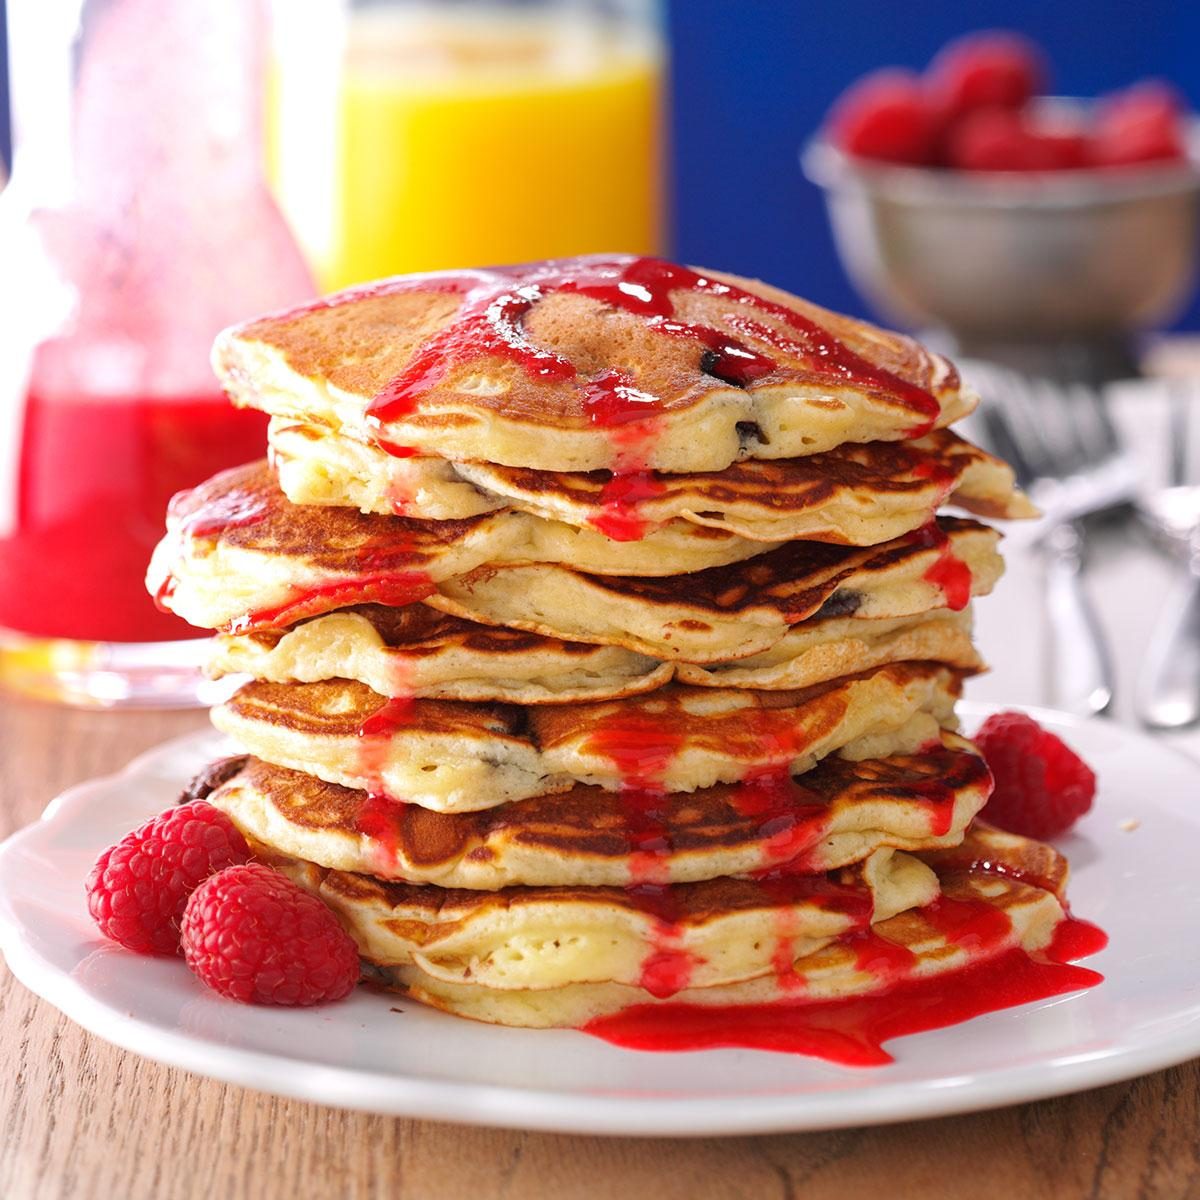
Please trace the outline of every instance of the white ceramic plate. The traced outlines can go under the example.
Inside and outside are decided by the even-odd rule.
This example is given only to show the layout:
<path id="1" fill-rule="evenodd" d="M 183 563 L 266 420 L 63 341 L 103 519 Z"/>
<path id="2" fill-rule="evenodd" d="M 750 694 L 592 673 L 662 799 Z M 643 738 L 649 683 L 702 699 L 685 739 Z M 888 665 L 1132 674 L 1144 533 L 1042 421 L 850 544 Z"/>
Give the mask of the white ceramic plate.
<path id="1" fill-rule="evenodd" d="M 456 1122 L 572 1132 L 647 1135 L 723 1134 L 828 1128 L 941 1115 L 1045 1097 L 1137 1076 L 1200 1054 L 1200 958 L 1194 934 L 1200 907 L 1200 765 L 1138 734 L 1114 725 L 1035 713 L 1063 734 L 1095 768 L 1102 784 L 1094 810 L 1062 847 L 1074 865 L 1070 894 L 1074 912 L 1105 927 L 1111 938 L 1107 951 L 1085 962 L 1108 976 L 1099 988 L 985 1016 L 959 1026 L 893 1041 L 894 1065 L 853 1070 L 791 1055 L 737 1049 L 674 1054 L 627 1051 L 573 1031 L 502 1030 L 447 1016 L 365 988 L 341 1004 L 311 1011 L 244 1007 L 205 991 L 180 961 L 136 957 L 101 941 L 86 913 L 82 883 L 97 852 L 168 803 L 194 771 L 223 749 L 215 734 L 193 735 L 153 750 L 116 776 L 85 783 L 53 801 L 40 821 L 0 845 L 0 946 L 18 979 L 88 1030 L 138 1054 L 237 1084 L 332 1105 Z M 964 704 L 965 726 L 972 729 L 989 709 Z"/>

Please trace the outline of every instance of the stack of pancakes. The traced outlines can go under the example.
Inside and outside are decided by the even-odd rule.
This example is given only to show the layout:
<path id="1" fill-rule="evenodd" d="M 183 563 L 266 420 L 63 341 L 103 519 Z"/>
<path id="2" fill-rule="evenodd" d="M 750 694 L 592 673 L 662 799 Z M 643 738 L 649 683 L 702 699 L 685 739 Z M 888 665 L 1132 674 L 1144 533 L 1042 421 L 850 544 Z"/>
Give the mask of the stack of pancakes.
<path id="1" fill-rule="evenodd" d="M 218 339 L 214 364 L 233 401 L 270 413 L 270 461 L 232 470 L 175 499 L 149 578 L 161 605 L 215 631 L 213 673 L 250 677 L 212 717 L 245 750 L 205 786 L 265 857 L 331 904 L 356 939 L 373 975 L 425 1002 L 491 1022 L 575 1026 L 601 1014 L 670 997 L 706 1004 L 863 993 L 1052 937 L 1066 865 L 1050 849 L 972 824 L 992 785 L 985 763 L 954 728 L 962 680 L 983 666 L 971 642 L 969 602 L 999 578 L 998 534 L 972 518 L 936 515 L 943 503 L 994 518 L 1030 515 L 1007 467 L 946 428 L 975 404 L 950 363 L 908 339 L 832 314 L 764 285 L 645 259 L 615 257 L 399 278 L 237 327 Z"/>

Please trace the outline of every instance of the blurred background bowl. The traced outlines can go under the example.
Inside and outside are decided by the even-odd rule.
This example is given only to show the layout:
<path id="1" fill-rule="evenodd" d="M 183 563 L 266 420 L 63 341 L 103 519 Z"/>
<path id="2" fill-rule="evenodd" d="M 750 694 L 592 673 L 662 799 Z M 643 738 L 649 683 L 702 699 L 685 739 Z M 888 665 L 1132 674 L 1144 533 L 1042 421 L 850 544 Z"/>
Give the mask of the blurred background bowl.
<path id="1" fill-rule="evenodd" d="M 1135 374 L 1129 335 L 1169 321 L 1188 300 L 1195 281 L 1200 214 L 1200 122 L 1191 122 L 1188 162 L 1042 173 L 979 173 L 882 165 L 849 157 L 819 136 L 801 152 L 804 174 L 823 189 L 838 253 L 855 286 L 888 318 L 915 327 L 937 327 L 949 333 L 959 353 L 1057 372 L 1038 358 L 1060 358 L 1072 348 L 1070 371 L 1100 379 Z M 1045 103 L 1060 110 L 1082 108 L 1085 102 L 1057 99 Z"/>

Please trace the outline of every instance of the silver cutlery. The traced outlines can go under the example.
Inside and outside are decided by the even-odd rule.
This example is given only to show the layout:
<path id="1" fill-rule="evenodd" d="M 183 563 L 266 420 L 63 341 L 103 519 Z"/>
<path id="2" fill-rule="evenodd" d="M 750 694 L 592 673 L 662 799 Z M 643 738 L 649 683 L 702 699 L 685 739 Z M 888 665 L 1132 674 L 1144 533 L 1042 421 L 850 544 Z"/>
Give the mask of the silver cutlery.
<path id="1" fill-rule="evenodd" d="M 1183 558 L 1187 571 L 1168 597 L 1151 637 L 1135 694 L 1135 712 L 1142 723 L 1155 730 L 1180 729 L 1200 721 L 1200 483 L 1193 470 L 1193 441 L 1200 435 L 1192 408 L 1200 401 L 1196 388 L 1179 378 L 1168 383 L 1168 485 L 1138 498 L 1139 514 L 1166 547 Z"/>
<path id="2" fill-rule="evenodd" d="M 1113 661 L 1104 633 L 1083 585 L 1085 555 L 1083 518 L 1130 503 L 1139 477 L 1134 460 L 1122 447 L 1100 392 L 1085 385 L 1063 385 L 1026 376 L 1003 367 L 973 363 L 970 372 L 984 397 L 980 415 L 989 447 L 1012 464 L 1019 483 L 1045 515 L 1035 546 L 1042 560 L 1047 637 L 1044 658 L 1044 693 L 1050 706 L 1079 715 L 1097 715 L 1108 711 L 1113 701 Z"/>

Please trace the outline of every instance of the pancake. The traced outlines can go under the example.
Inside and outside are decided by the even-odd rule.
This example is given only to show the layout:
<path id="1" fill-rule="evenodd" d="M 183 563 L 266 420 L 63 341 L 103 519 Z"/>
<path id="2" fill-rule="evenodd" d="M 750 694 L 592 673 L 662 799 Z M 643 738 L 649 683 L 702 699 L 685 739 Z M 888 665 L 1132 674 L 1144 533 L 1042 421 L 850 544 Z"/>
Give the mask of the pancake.
<path id="1" fill-rule="evenodd" d="M 947 425 L 972 410 L 977 400 L 949 362 L 910 339 L 824 310 L 762 283 L 614 254 L 480 271 L 442 272 L 387 280 L 226 330 L 214 344 L 213 366 L 233 402 L 299 423 L 332 427 L 364 444 L 376 438 L 396 451 L 554 471 L 649 468 L 675 472 L 718 471 L 743 458 L 789 458 L 822 452 L 846 442 L 901 441 Z"/>
<path id="2" fill-rule="evenodd" d="M 745 563 L 659 580 L 599 576 L 547 564 L 514 567 L 488 566 L 440 583 L 426 602 L 442 611 L 474 620 L 573 640 L 620 646 L 653 657 L 700 664 L 747 658 L 778 644 L 790 627 L 814 616 L 851 615 L 868 619 L 910 616 L 942 608 L 962 609 L 971 596 L 989 593 L 1003 571 L 996 532 L 971 520 L 941 516 L 933 526 L 873 548 L 849 548 L 813 542 L 792 542 Z"/>
<path id="3" fill-rule="evenodd" d="M 414 964 L 367 968 L 368 977 L 417 1001 L 459 1016 L 494 1024 L 521 1027 L 583 1027 L 593 1020 L 634 1006 L 667 1003 L 708 1006 L 769 1004 L 803 999 L 816 1001 L 875 995 L 897 981 L 946 975 L 993 959 L 1016 948 L 1035 953 L 1049 945 L 1066 912 L 1055 894 L 1015 879 L 983 874 L 940 877 L 942 892 L 950 900 L 971 905 L 975 913 L 994 912 L 997 935 L 984 942 L 977 940 L 954 941 L 930 908 L 914 908 L 871 926 L 879 940 L 898 949 L 863 965 L 860 945 L 852 934 L 797 959 L 787 972 L 765 974 L 739 983 L 706 987 L 691 985 L 662 999 L 645 988 L 613 982 L 569 985 L 551 989 L 508 990 L 448 981 Z M 884 962 L 901 957 L 908 965 L 901 971 L 884 969 Z"/>
<path id="4" fill-rule="evenodd" d="M 464 812 L 568 790 L 579 782 L 617 791 L 632 786 L 677 793 L 739 780 L 770 766 L 801 773 L 835 750 L 851 758 L 911 752 L 938 736 L 951 721 L 962 677 L 939 664 L 901 663 L 799 691 L 699 690 L 675 683 L 648 695 L 601 702 L 530 707 L 431 700 L 388 700 L 356 681 L 334 680 L 308 684 L 247 683 L 211 713 L 215 726 L 256 757 L 333 782 L 443 812 Z"/>
<path id="5" fill-rule="evenodd" d="M 914 907 L 870 925 L 876 951 L 865 955 L 862 935 L 850 934 L 780 967 L 739 983 L 711 986 L 695 985 L 696 971 L 683 989 L 665 997 L 643 987 L 620 983 L 567 984 L 559 988 L 514 990 L 448 980 L 417 965 L 367 966 L 367 975 L 416 1000 L 455 1014 L 496 1025 L 578 1028 L 589 1021 L 640 1004 L 668 1002 L 714 1006 L 805 1000 L 817 1001 L 876 994 L 905 979 L 928 978 L 985 962 L 1018 947 L 1031 954 L 1047 948 L 1066 915 L 1059 892 L 1022 879 L 1026 849 L 1038 857 L 1048 848 L 1022 838 L 1018 853 L 1001 858 L 988 843 L 990 832 L 974 828 L 966 836 L 973 858 L 992 867 L 967 870 L 936 868 L 941 895 L 954 905 Z"/>
<path id="6" fill-rule="evenodd" d="M 241 635 L 221 635 L 213 640 L 208 666 L 210 675 L 245 674 L 275 683 L 314 682 L 342 677 L 359 681 L 381 695 L 469 701 L 505 701 L 522 704 L 553 703 L 613 698 L 654 690 L 671 679 L 672 666 L 620 648 L 573 642 L 462 620 L 419 603 L 400 607 L 358 605 L 304 621 L 288 629 L 268 629 Z"/>
<path id="7" fill-rule="evenodd" d="M 457 463 L 426 456 L 397 459 L 380 450 L 316 428 L 272 420 L 272 461 L 284 492 L 294 503 L 345 505 L 364 511 L 451 520 L 511 506 L 540 517 L 636 539 L 668 522 L 681 519 L 759 541 L 814 540 L 857 545 L 878 544 L 926 524 L 943 502 L 985 517 L 1013 519 L 1034 516 L 1036 511 L 1015 487 L 1011 467 L 944 429 L 909 443 L 848 444 L 823 454 L 784 460 L 747 460 L 715 473 L 676 475 L 646 472 L 626 480 L 609 472 L 557 473 L 476 463 Z M 625 503 L 614 499 L 623 486 L 638 498 Z"/>
<path id="8" fill-rule="evenodd" d="M 197 626 L 215 628 L 286 624 L 308 613 L 296 596 L 316 590 L 326 609 L 354 602 L 406 603 L 428 594 L 437 582 L 487 564 L 561 563 L 596 573 L 674 575 L 743 559 L 769 548 L 765 544 L 678 520 L 637 542 L 616 542 L 599 533 L 509 510 L 458 521 L 418 521 L 358 513 L 352 509 L 294 506 L 282 494 L 265 462 L 231 469 L 171 499 L 166 534 L 154 552 L 146 584 L 161 604 Z"/>
<path id="9" fill-rule="evenodd" d="M 472 622 L 416 604 L 396 608 L 380 605 L 359 605 L 303 621 L 288 629 L 268 629 L 240 635 L 218 635 L 211 644 L 208 671 L 214 678 L 237 673 L 276 683 L 313 682 L 341 677 L 362 682 L 380 695 L 533 704 L 609 699 L 655 690 L 675 677 L 694 686 L 798 689 L 896 661 L 938 661 L 962 671 L 979 671 L 984 665 L 971 643 L 970 610 L 941 610 L 890 620 L 814 618 L 792 627 L 770 651 L 729 664 L 670 664 L 615 647 L 573 642 Z"/>
<path id="10" fill-rule="evenodd" d="M 292 503 L 355 508 L 365 513 L 408 516 L 424 520 L 454 520 L 473 517 L 511 506 L 504 498 L 486 493 L 458 473 L 458 464 L 430 455 L 393 456 L 371 442 L 363 442 L 325 426 L 274 416 L 269 422 L 268 439 L 271 463 L 282 491 Z"/>
<path id="11" fill-rule="evenodd" d="M 897 618 L 826 617 L 808 619 L 790 627 L 780 640 L 764 652 L 737 660 L 707 664 L 675 663 L 675 677 L 688 685 L 720 688 L 743 687 L 763 690 L 801 688 L 894 662 L 911 661 L 938 662 L 964 672 L 978 672 L 985 667 L 971 640 L 972 613 L 969 606 L 958 611 L 943 609 Z"/>
<path id="12" fill-rule="evenodd" d="M 383 882 L 368 876 L 325 871 L 303 862 L 270 861 L 315 894 L 339 916 L 368 961 L 381 966 L 413 964 L 437 979 L 489 989 L 553 989 L 573 984 L 614 982 L 668 993 L 672 977 L 685 970 L 693 986 L 704 988 L 751 979 L 769 972 L 780 951 L 792 958 L 805 956 L 843 934 L 933 900 L 939 892 L 934 872 L 913 856 L 886 849 L 832 875 L 798 875 L 760 880 L 723 878 L 665 888 L 510 887 L 497 891 L 471 891 Z"/>
<path id="13" fill-rule="evenodd" d="M 242 762 L 205 797 L 228 814 L 247 836 L 286 855 L 332 869 L 452 888 L 495 889 L 511 886 L 628 886 L 650 866 L 663 883 L 687 883 L 781 867 L 815 874 L 859 862 L 883 847 L 922 851 L 956 844 L 991 792 L 991 775 L 969 742 L 945 731 L 940 745 L 913 755 L 856 761 L 831 755 L 796 782 L 781 772 L 740 784 L 653 797 L 653 823 L 663 832 L 650 864 L 641 838 L 642 808 L 628 797 L 581 784 L 567 792 L 469 813 L 447 814 L 390 802 L 254 759 Z"/>

